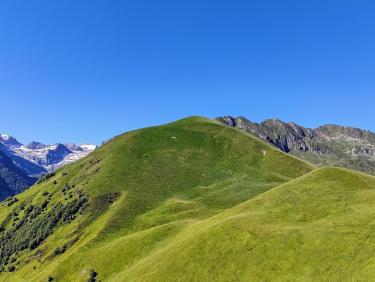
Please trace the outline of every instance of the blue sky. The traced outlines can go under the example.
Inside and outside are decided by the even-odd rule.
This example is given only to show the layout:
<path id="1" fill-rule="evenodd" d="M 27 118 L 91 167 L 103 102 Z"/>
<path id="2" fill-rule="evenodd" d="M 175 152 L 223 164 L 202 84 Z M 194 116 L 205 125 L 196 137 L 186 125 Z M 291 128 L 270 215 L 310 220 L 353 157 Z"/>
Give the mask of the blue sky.
<path id="1" fill-rule="evenodd" d="M 375 1 L 316 0 L 214 1 L 202 0 L 176 1 L 138 0 L 128 1 L 38 0 L 32 1 L 2 0 L 0 6 L 0 132 L 12 134 L 25 143 L 35 139 L 48 143 L 66 141 L 98 143 L 114 135 L 131 129 L 164 123 L 190 115 L 201 115 L 212 117 L 223 115 L 242 115 L 256 121 L 274 117 L 312 127 L 327 123 L 349 125 L 375 130 L 375 32 Z"/>

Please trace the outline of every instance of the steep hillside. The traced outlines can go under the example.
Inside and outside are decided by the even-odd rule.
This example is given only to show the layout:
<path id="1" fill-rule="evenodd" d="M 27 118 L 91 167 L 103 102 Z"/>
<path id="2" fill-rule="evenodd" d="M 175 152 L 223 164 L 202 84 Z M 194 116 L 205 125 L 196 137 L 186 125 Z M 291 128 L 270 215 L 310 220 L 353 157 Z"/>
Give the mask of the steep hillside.
<path id="1" fill-rule="evenodd" d="M 187 234 L 214 216 L 273 188 L 314 170 L 313 166 L 290 156 L 242 132 L 204 118 L 193 117 L 163 126 L 148 128 L 127 133 L 117 137 L 78 162 L 67 166 L 48 176 L 37 185 L 17 196 L 18 201 L 11 199 L 0 206 L 1 231 L 0 236 L 0 259 L 4 272 L 0 274 L 0 281 L 53 281 L 89 281 L 102 280 L 125 281 L 129 276 L 142 282 L 144 275 L 136 277 L 139 268 L 143 263 L 147 264 L 157 254 L 177 242 Z M 176 280 L 176 276 L 170 276 L 162 271 L 168 280 Z M 174 260 L 181 261 L 178 254 Z"/>
<path id="2" fill-rule="evenodd" d="M 19 193 L 23 191 L 28 187 L 35 183 L 36 179 L 27 176 L 24 172 L 14 165 L 11 159 L 7 157 L 5 153 L 0 150 L 0 201 L 8 197 Z"/>
<path id="3" fill-rule="evenodd" d="M 170 281 L 174 279 L 181 281 L 211 281 L 212 277 L 217 281 L 373 281 L 375 277 L 375 231 L 374 227 L 375 177 L 343 169 L 329 168 L 322 168 L 258 196 L 238 206 L 209 219 L 190 225 L 157 251 L 126 269 L 111 281 Z"/>
<path id="4" fill-rule="evenodd" d="M 326 125 L 313 129 L 303 127 L 292 122 L 287 123 L 276 119 L 269 119 L 259 124 L 250 121 L 242 117 L 235 118 L 229 116 L 217 118 L 218 121 L 229 126 L 241 129 L 273 145 L 283 151 L 298 157 L 319 166 L 339 166 L 361 171 L 368 173 L 375 174 L 375 133 L 369 131 L 356 128 L 333 125 Z"/>

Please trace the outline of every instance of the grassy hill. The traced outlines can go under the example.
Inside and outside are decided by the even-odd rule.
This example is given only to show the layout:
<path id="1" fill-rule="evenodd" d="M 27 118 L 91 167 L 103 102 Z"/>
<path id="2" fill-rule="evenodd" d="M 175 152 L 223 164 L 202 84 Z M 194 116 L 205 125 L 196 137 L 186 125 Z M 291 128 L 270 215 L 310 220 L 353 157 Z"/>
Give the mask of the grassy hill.
<path id="1" fill-rule="evenodd" d="M 1 204 L 0 209 L 1 232 L 0 237 L 0 261 L 4 271 L 0 275 L 0 281 L 45 281 L 49 278 L 58 281 L 86 281 L 91 276 L 103 281 L 125 279 L 132 268 L 138 266 L 177 240 L 197 224 L 205 221 L 274 187 L 287 182 L 313 170 L 313 166 L 273 149 L 268 145 L 237 130 L 226 127 L 206 118 L 194 117 L 166 125 L 133 131 L 117 137 L 87 157 L 58 171 L 55 175 L 50 175 L 29 190 Z"/>
<path id="2" fill-rule="evenodd" d="M 343 169 L 323 168 L 314 171 L 289 183 L 282 185 L 218 215 L 191 225 L 157 251 L 125 270 L 112 281 L 170 281 L 174 279 L 184 281 L 208 281 L 213 277 L 218 281 L 373 281 L 375 276 L 375 211 L 374 207 L 375 197 L 375 177 Z"/>

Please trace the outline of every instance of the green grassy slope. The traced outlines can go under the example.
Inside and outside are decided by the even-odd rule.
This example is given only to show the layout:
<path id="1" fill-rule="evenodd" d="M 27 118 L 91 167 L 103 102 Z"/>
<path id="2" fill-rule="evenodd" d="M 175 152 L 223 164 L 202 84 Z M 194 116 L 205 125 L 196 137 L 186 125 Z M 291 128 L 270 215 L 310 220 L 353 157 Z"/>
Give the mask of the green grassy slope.
<path id="1" fill-rule="evenodd" d="M 373 281 L 375 277 L 375 177 L 343 169 L 329 168 L 322 168 L 260 195 L 240 205 L 207 220 L 195 223 L 187 228 L 167 244 L 143 260 L 126 269 L 112 280 L 129 281 L 210 281 L 214 276 L 216 281 Z"/>
<path id="2" fill-rule="evenodd" d="M 60 170 L 54 175 L 13 199 L 0 205 L 0 221 L 4 230 L 0 232 L 0 257 L 3 271 L 0 275 L 0 281 L 46 281 L 49 275 L 56 281 L 87 281 L 91 269 L 98 273 L 98 279 L 105 281 L 112 279 L 116 281 L 132 278 L 143 280 L 142 265 L 147 265 L 162 252 L 189 236 L 198 238 L 194 231 L 197 226 L 197 231 L 217 215 L 275 187 L 294 179 L 313 170 L 313 166 L 280 152 L 261 142 L 237 130 L 226 127 L 205 118 L 193 117 L 162 126 L 133 131 L 117 137 L 85 158 Z M 163 270 L 158 274 L 157 268 L 155 273 L 148 273 L 151 278 L 162 277 L 171 280 L 176 279 Z M 181 262 L 178 251 L 174 259 Z M 181 265 L 170 271 L 177 271 Z"/>

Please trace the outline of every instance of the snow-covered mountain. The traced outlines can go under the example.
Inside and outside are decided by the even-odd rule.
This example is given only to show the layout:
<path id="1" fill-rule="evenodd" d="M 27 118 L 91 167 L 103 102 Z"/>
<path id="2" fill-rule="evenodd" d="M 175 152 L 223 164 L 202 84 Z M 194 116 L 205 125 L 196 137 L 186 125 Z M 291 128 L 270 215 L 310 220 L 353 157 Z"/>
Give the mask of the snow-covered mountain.
<path id="1" fill-rule="evenodd" d="M 27 176 L 25 172 L 15 165 L 9 157 L 0 149 L 0 201 L 1 201 L 10 196 L 20 193 L 26 189 L 33 184 L 38 179 Z"/>
<path id="2" fill-rule="evenodd" d="M 90 145 L 62 144 L 60 143 L 52 145 L 48 145 L 35 141 L 25 145 L 21 143 L 15 138 L 9 135 L 1 134 L 0 137 L 0 148 L 13 162 L 16 165 L 23 170 L 26 174 L 34 176 L 53 171 L 57 168 L 69 163 L 73 162 L 91 153 L 97 147 L 94 145 Z"/>

